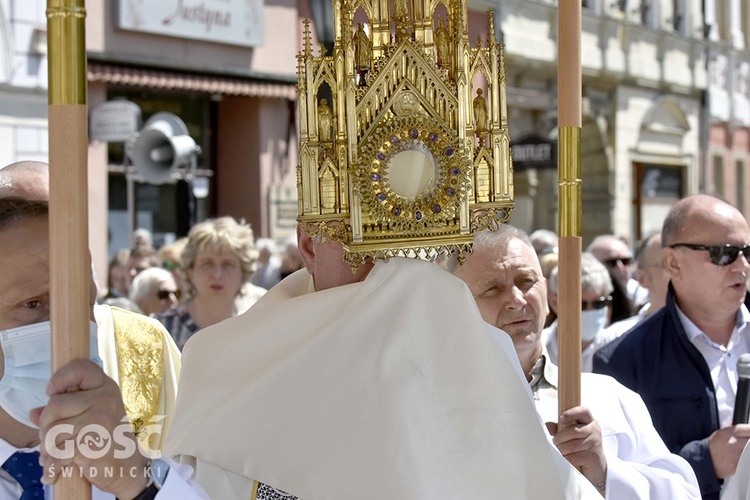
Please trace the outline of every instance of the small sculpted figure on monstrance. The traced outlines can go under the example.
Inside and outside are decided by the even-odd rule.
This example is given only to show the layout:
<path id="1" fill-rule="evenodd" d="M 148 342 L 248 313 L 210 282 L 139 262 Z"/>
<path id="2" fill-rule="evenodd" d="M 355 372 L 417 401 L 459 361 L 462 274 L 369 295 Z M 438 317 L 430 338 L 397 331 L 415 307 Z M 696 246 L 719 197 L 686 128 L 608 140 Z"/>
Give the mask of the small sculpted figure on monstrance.
<path id="1" fill-rule="evenodd" d="M 475 123 L 475 133 L 480 140 L 486 137 L 488 129 L 487 128 L 487 118 L 488 116 L 486 100 L 483 96 L 483 91 L 481 88 L 477 90 L 477 95 L 473 101 L 473 107 Z"/>
<path id="2" fill-rule="evenodd" d="M 333 119 L 331 110 L 328 105 L 327 100 L 325 98 L 320 101 L 318 108 L 318 118 L 320 142 L 323 143 L 331 142 L 332 138 L 332 121 Z"/>
<path id="3" fill-rule="evenodd" d="M 448 31 L 444 25 L 442 20 L 439 20 L 438 27 L 435 32 L 435 40 L 437 51 L 437 65 L 441 68 L 448 68 L 450 64 L 450 56 L 449 35 Z"/>
<path id="4" fill-rule="evenodd" d="M 372 48 L 370 39 L 365 31 L 362 23 L 358 23 L 358 27 L 354 37 L 355 51 L 355 61 L 356 71 L 359 76 L 358 82 L 360 86 L 365 85 L 365 78 L 371 67 L 371 54 Z"/>

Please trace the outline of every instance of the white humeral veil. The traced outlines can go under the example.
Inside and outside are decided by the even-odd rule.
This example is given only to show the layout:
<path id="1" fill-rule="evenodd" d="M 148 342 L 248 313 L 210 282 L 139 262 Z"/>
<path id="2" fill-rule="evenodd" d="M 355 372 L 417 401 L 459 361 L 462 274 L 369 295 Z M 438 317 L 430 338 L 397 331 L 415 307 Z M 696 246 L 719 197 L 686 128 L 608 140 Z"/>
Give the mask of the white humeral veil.
<path id="1" fill-rule="evenodd" d="M 509 336 L 483 322 L 468 288 L 462 282 L 432 263 L 399 258 L 377 263 L 363 282 L 312 293 L 312 277 L 303 269 L 277 285 L 244 314 L 199 332 L 186 345 L 176 411 L 164 453 L 196 466 L 196 479 L 213 498 L 232 498 L 251 493 L 237 491 L 257 480 L 306 500 L 369 499 L 525 499 L 600 498 L 594 489 L 554 448 L 543 431 Z"/>
<path id="2" fill-rule="evenodd" d="M 734 487 L 733 496 L 734 500 L 750 500 L 750 441 L 748 441 L 739 459 L 736 471 L 733 479 Z"/>

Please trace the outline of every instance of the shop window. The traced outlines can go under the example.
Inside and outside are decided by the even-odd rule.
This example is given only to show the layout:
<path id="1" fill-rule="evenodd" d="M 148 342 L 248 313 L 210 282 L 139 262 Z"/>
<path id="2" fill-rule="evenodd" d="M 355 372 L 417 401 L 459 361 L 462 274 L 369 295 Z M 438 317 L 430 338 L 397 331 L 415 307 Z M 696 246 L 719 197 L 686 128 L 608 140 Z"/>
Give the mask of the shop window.
<path id="1" fill-rule="evenodd" d="M 584 8 L 591 9 L 595 9 L 596 7 L 595 2 L 596 4 L 596 0 L 582 0 L 582 7 Z"/>
<path id="2" fill-rule="evenodd" d="M 130 187 L 125 173 L 130 162 L 125 156 L 125 145 L 121 143 L 108 143 L 109 178 L 109 222 L 110 254 L 130 244 L 129 231 L 140 226 L 153 232 L 155 246 L 170 242 L 179 237 L 186 235 L 191 226 L 207 217 L 212 202 L 211 195 L 207 198 L 198 198 L 194 196 L 185 178 L 189 170 L 188 164 L 178 169 L 180 178 L 158 185 L 133 181 Z M 157 112 L 169 112 L 179 117 L 187 125 L 188 133 L 200 148 L 200 153 L 197 157 L 197 176 L 202 177 L 211 177 L 213 173 L 212 158 L 213 153 L 211 133 L 212 125 L 211 102 L 208 95 L 189 93 L 160 92 L 153 89 L 142 89 L 114 88 L 108 90 L 108 99 L 125 98 L 141 107 L 143 122 Z"/>
<path id="3" fill-rule="evenodd" d="M 635 235 L 637 241 L 648 235 L 661 231 L 663 221 L 674 203 L 685 196 L 685 167 L 678 165 L 663 165 L 640 163 L 635 163 L 634 170 L 636 177 L 636 186 L 634 202 L 635 222 L 636 222 Z"/>
<path id="4" fill-rule="evenodd" d="M 208 126 L 209 116 L 209 99 L 207 95 L 197 94 L 163 93 L 151 90 L 112 89 L 108 90 L 108 100 L 123 98 L 137 104 L 141 109 L 143 122 L 156 113 L 161 112 L 169 112 L 175 114 L 186 124 L 189 134 L 201 149 L 198 159 L 198 168 L 211 168 L 209 160 L 211 150 L 209 140 Z M 124 158 L 123 143 L 109 143 L 109 164 L 121 164 Z"/>
<path id="5" fill-rule="evenodd" d="M 713 193 L 718 196 L 723 197 L 725 194 L 724 183 L 725 185 L 724 158 L 720 155 L 714 155 L 713 160 Z"/>
<path id="6" fill-rule="evenodd" d="M 625 15 L 627 10 L 628 0 L 613 0 L 611 4 L 612 10 L 619 15 Z"/>
<path id="7" fill-rule="evenodd" d="M 638 7 L 638 12 L 640 16 L 641 23 L 645 26 L 654 27 L 654 7 L 651 0 L 640 0 Z"/>
<path id="8" fill-rule="evenodd" d="M 729 0 L 715 0 L 715 15 L 719 30 L 719 35 L 720 39 L 725 41 L 730 40 L 730 24 L 729 15 L 730 9 Z"/>
<path id="9" fill-rule="evenodd" d="M 686 7 L 685 0 L 673 0 L 673 7 L 672 26 L 675 32 L 681 33 L 685 33 L 687 24 L 687 11 Z"/>
<path id="10" fill-rule="evenodd" d="M 746 188 L 745 190 L 746 182 L 746 171 L 745 166 L 746 164 L 744 159 L 739 159 L 735 161 L 735 183 L 736 197 L 735 201 L 736 205 L 740 210 L 741 212 L 746 214 Z"/>

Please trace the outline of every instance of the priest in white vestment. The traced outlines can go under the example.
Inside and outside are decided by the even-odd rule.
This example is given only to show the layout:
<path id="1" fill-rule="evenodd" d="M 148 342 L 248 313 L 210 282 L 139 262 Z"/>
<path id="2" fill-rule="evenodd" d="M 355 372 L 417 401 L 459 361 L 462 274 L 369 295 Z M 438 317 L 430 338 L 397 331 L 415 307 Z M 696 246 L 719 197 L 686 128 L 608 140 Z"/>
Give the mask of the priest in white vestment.
<path id="1" fill-rule="evenodd" d="M 465 284 L 431 263 L 399 258 L 362 266 L 355 275 L 342 259 L 343 249 L 338 242 L 314 243 L 304 231 L 297 231 L 305 267 L 279 284 L 244 314 L 201 331 L 186 344 L 176 412 L 164 452 L 195 468 L 194 478 L 212 498 L 259 498 L 258 491 L 277 489 L 303 499 L 526 499 L 601 498 L 591 485 L 550 444 L 537 415 L 508 335 L 483 321 Z"/>
<path id="2" fill-rule="evenodd" d="M 215 499 L 400 500 L 564 499 L 602 497 L 554 448 L 539 419 L 508 335 L 484 322 L 465 284 L 430 262 L 401 258 L 431 255 L 443 250 L 467 253 L 476 228 L 496 227 L 507 220 L 514 201 L 502 46 L 496 40 L 493 14 L 488 14 L 485 43 L 469 44 L 466 0 L 441 4 L 450 20 L 449 55 L 444 66 L 434 63 L 432 37 L 437 3 L 430 0 L 397 1 L 393 17 L 387 3 L 366 0 L 335 3 L 333 57 L 313 47 L 309 24 L 305 25 L 298 65 L 299 160 L 296 178 L 298 197 L 298 246 L 305 267 L 274 287 L 242 315 L 203 330 L 185 344 L 177 405 L 164 452 L 195 468 L 194 479 Z M 360 8 L 369 13 L 371 54 L 354 67 L 352 33 L 356 30 L 355 15 Z M 472 95 L 486 92 L 486 121 L 475 118 L 471 109 Z M 318 110 L 333 92 L 329 116 L 322 118 Z"/>

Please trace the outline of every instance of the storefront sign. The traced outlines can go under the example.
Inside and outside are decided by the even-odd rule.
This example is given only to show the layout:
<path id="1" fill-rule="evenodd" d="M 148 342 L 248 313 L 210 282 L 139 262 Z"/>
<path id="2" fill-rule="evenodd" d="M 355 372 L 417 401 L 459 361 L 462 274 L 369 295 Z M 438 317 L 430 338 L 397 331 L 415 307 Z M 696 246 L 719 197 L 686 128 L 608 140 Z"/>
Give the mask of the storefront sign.
<path id="1" fill-rule="evenodd" d="M 274 240 L 279 241 L 296 234 L 298 209 L 297 190 L 295 186 L 291 186 L 275 184 L 269 187 L 268 198 L 270 222 L 270 235 Z"/>
<path id="2" fill-rule="evenodd" d="M 557 168 L 557 146 L 556 142 L 536 135 L 531 135 L 525 137 L 518 141 L 511 143 L 512 157 L 515 172 L 529 168 Z"/>
<path id="3" fill-rule="evenodd" d="M 119 0 L 119 7 L 117 25 L 121 29 L 235 45 L 250 47 L 261 45 L 263 41 L 263 0 Z"/>
<path id="4" fill-rule="evenodd" d="M 141 124 L 141 109 L 133 102 L 122 99 L 118 99 L 104 102 L 95 106 L 90 112 L 89 123 L 90 139 L 108 142 L 127 142 L 139 131 Z"/>

